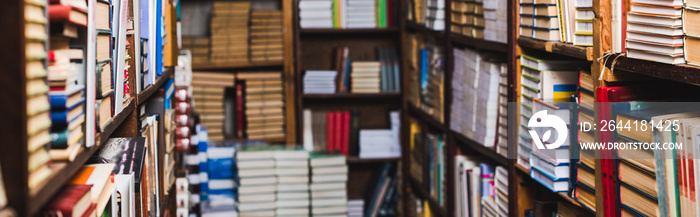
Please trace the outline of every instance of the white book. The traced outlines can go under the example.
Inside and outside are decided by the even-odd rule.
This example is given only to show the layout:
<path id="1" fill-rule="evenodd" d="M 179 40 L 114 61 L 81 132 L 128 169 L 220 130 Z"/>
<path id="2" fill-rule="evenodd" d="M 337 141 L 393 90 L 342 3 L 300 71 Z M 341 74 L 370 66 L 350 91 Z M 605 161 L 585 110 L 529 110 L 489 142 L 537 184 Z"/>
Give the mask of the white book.
<path id="1" fill-rule="evenodd" d="M 241 179 L 239 181 L 241 185 L 259 185 L 276 184 L 278 181 L 278 177 L 274 176 L 269 176 L 271 177 L 263 177 L 243 178 L 239 178 Z"/>
<path id="2" fill-rule="evenodd" d="M 309 205 L 309 201 L 307 198 L 306 200 L 302 199 L 297 199 L 293 200 L 278 200 L 276 201 L 276 205 L 278 208 L 287 207 L 308 207 Z"/>
<path id="3" fill-rule="evenodd" d="M 347 182 L 348 179 L 347 174 L 340 174 L 338 175 L 313 175 L 312 174 L 311 179 L 313 183 L 330 182 Z"/>
<path id="4" fill-rule="evenodd" d="M 330 198 L 347 197 L 347 192 L 344 190 L 333 190 L 331 191 L 312 191 L 311 193 L 311 197 L 314 198 Z M 355 205 L 358 205 L 355 203 L 359 203 L 359 202 L 352 200 L 350 202 Z M 364 201 L 361 203 L 364 204 Z"/>
<path id="5" fill-rule="evenodd" d="M 304 183 L 302 184 L 278 184 L 277 187 L 277 191 L 280 192 L 293 192 L 308 191 L 309 189 L 309 184 Z"/>
<path id="6" fill-rule="evenodd" d="M 277 195 L 277 199 L 281 200 L 296 199 L 308 199 L 309 197 L 309 193 L 307 192 L 278 192 Z"/>
<path id="7" fill-rule="evenodd" d="M 344 156 L 335 156 L 333 157 L 313 158 L 310 159 L 310 164 L 312 168 L 318 167 L 331 166 L 342 165 L 346 165 L 346 160 Z"/>
<path id="8" fill-rule="evenodd" d="M 278 207 L 276 210 L 276 215 L 279 216 L 308 216 L 310 212 L 308 208 L 309 207 L 299 208 L 294 208 L 282 207 Z"/>
<path id="9" fill-rule="evenodd" d="M 312 183 L 310 184 L 310 188 L 312 192 L 317 191 L 339 190 L 341 190 L 341 188 L 344 192 L 346 188 L 346 183 L 344 182 L 337 182 L 333 183 Z"/>
<path id="10" fill-rule="evenodd" d="M 87 49 L 86 53 L 87 57 L 86 66 L 86 90 L 85 103 L 86 107 L 85 112 L 85 147 L 91 147 L 95 145 L 95 136 L 96 122 L 95 120 L 96 116 L 95 112 L 96 94 L 96 39 L 97 35 L 96 28 L 96 21 L 95 16 L 88 16 L 87 41 Z M 95 14 L 96 1 L 92 0 L 87 1 L 88 9 L 88 14 Z M 141 38 L 138 35 L 135 37 Z"/>
<path id="11" fill-rule="evenodd" d="M 309 109 L 304 109 L 303 112 L 303 144 L 304 150 L 309 151 L 313 151 L 314 149 L 313 143 L 312 118 L 312 111 Z"/>
<path id="12" fill-rule="evenodd" d="M 311 205 L 311 206 L 315 208 L 315 207 L 334 206 L 347 206 L 347 199 L 345 198 L 333 198 L 335 199 L 323 198 L 325 199 L 313 200 L 312 198 Z"/>
<path id="13" fill-rule="evenodd" d="M 238 207 L 239 211 L 242 212 L 252 211 L 265 210 L 273 210 L 273 213 L 276 205 L 275 202 L 257 202 L 253 203 L 240 203 Z"/>
<path id="14" fill-rule="evenodd" d="M 549 176 L 541 172 L 537 169 L 532 167 L 531 172 L 531 178 L 532 178 L 539 182 L 546 187 L 555 192 L 564 192 L 568 191 L 568 183 L 569 185 L 568 179 L 556 179 L 556 180 Z"/>
<path id="15" fill-rule="evenodd" d="M 276 194 L 274 193 L 268 193 L 264 194 L 253 194 L 243 195 L 239 195 L 239 202 L 241 203 L 256 202 L 260 202 L 273 201 L 277 199 Z"/>
<path id="16" fill-rule="evenodd" d="M 279 176 L 293 176 L 308 175 L 309 173 L 308 168 L 306 167 L 302 167 L 298 168 L 276 168 L 275 170 L 275 174 Z"/>
<path id="17" fill-rule="evenodd" d="M 312 169 L 312 173 L 313 175 L 324 174 L 347 174 L 348 172 L 348 167 L 346 166 L 335 166 L 333 167 L 326 167 L 314 168 Z"/>
<path id="18" fill-rule="evenodd" d="M 299 15 L 301 20 L 303 21 L 306 19 L 316 19 L 331 18 L 333 17 L 332 12 L 331 10 L 315 10 L 311 11 L 303 10 Z"/>
<path id="19" fill-rule="evenodd" d="M 541 172 L 546 173 L 556 179 L 564 179 L 569 178 L 569 174 L 570 170 L 568 164 L 556 165 L 552 162 L 548 160 L 544 159 L 538 155 L 531 152 L 530 155 L 530 166 L 533 168 L 538 168 Z"/>
<path id="20" fill-rule="evenodd" d="M 278 179 L 278 183 L 282 184 L 283 183 L 304 183 L 308 183 L 309 181 L 309 177 L 307 176 L 279 176 Z"/>
<path id="21" fill-rule="evenodd" d="M 232 189 L 236 187 L 234 180 L 228 179 L 223 180 L 215 179 L 210 179 L 208 185 L 209 185 L 209 189 Z"/>
<path id="22" fill-rule="evenodd" d="M 274 152 L 272 151 L 239 151 L 236 156 L 238 161 L 249 160 L 274 159 Z"/>
<path id="23" fill-rule="evenodd" d="M 248 169 L 244 170 L 239 170 L 239 177 L 243 178 L 252 177 L 257 177 L 272 176 L 276 175 L 276 173 L 275 169 Z"/>
<path id="24" fill-rule="evenodd" d="M 275 167 L 281 168 L 290 167 L 303 167 L 308 168 L 308 160 L 277 160 L 279 161 L 275 161 Z"/>
<path id="25" fill-rule="evenodd" d="M 275 210 L 263 210 L 261 211 L 241 211 L 238 213 L 238 217 L 274 217 L 275 215 Z M 214 216 L 217 217 L 230 217 L 234 214 L 230 213 L 225 213 L 219 216 Z M 211 216 L 207 216 L 205 217 L 209 217 Z"/>
<path id="26" fill-rule="evenodd" d="M 243 161 L 239 161 L 238 160 L 237 165 L 239 169 L 244 169 L 263 168 L 271 168 L 275 167 L 275 161 L 270 159 L 268 160 L 257 160 Z"/>
<path id="27" fill-rule="evenodd" d="M 305 160 L 309 158 L 309 152 L 305 151 L 286 151 L 278 150 L 280 151 L 275 151 L 275 159 L 279 161 L 280 160 Z"/>
<path id="28" fill-rule="evenodd" d="M 239 196 L 241 195 L 256 194 L 265 194 L 272 193 L 276 192 L 276 185 L 261 185 L 257 186 L 241 186 L 238 188 Z"/>
<path id="29" fill-rule="evenodd" d="M 299 10 L 316 9 L 326 9 L 331 10 L 332 5 L 332 1 L 330 0 L 303 0 L 299 1 Z"/>

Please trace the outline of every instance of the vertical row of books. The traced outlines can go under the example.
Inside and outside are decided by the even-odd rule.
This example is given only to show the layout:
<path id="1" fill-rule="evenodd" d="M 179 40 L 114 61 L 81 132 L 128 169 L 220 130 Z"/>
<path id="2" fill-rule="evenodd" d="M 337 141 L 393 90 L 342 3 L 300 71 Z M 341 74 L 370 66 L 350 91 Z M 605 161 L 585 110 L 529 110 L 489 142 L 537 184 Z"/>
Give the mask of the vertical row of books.
<path id="1" fill-rule="evenodd" d="M 411 71 L 409 79 L 409 85 L 407 91 L 409 102 L 434 118 L 441 123 L 444 122 L 444 103 L 445 63 L 442 48 L 430 43 L 424 43 L 420 36 L 413 35 L 409 35 L 410 57 L 410 65 Z"/>
<path id="2" fill-rule="evenodd" d="M 245 63 L 249 62 L 248 55 L 248 38 L 249 36 L 248 25 L 251 3 L 249 2 L 237 2 L 215 1 L 213 4 L 212 14 L 213 14 L 210 25 L 211 36 L 211 57 L 210 61 L 213 63 Z"/>
<path id="3" fill-rule="evenodd" d="M 595 178 L 595 154 L 593 150 L 581 149 L 579 147 L 578 152 L 572 151 L 571 169 L 574 170 L 571 174 L 577 177 L 569 177 L 572 179 L 570 193 L 572 197 L 589 210 L 596 211 L 596 205 L 595 191 L 596 187 Z M 592 76 L 591 72 L 587 70 L 581 69 L 579 73 L 578 104 L 575 115 L 577 126 L 583 126 L 583 123 L 595 123 L 595 109 L 594 84 L 595 80 Z M 575 141 L 573 144 L 585 143 L 592 144 L 596 141 L 594 131 L 583 131 L 579 130 L 577 134 L 571 134 Z"/>
<path id="4" fill-rule="evenodd" d="M 508 21 L 507 16 L 508 2 L 503 0 L 499 0 L 495 1 L 491 0 L 487 0 L 483 2 L 483 16 L 484 20 L 483 24 L 484 28 L 483 33 L 483 37 L 485 40 L 494 41 L 506 44 L 508 43 Z"/>
<path id="5" fill-rule="evenodd" d="M 239 135 L 245 135 L 245 137 L 238 137 L 253 140 L 267 140 L 282 139 L 286 136 L 284 111 L 285 105 L 282 78 L 282 72 L 273 71 L 271 72 L 240 72 L 236 74 L 236 104 L 237 126 L 236 130 Z M 245 120 L 242 116 L 245 115 Z"/>
<path id="6" fill-rule="evenodd" d="M 224 141 L 224 124 L 225 116 L 224 101 L 226 89 L 234 86 L 235 75 L 231 73 L 217 73 L 195 72 L 192 75 L 192 85 L 194 105 L 195 110 L 200 113 L 201 124 L 209 129 L 208 132 L 208 138 L 212 141 Z"/>
<path id="7" fill-rule="evenodd" d="M 505 25 L 505 18 L 496 16 L 504 16 L 504 14 L 500 15 L 497 13 L 504 13 L 505 7 L 501 9 L 491 7 L 488 13 L 484 9 L 485 4 L 481 1 L 453 1 L 451 7 L 452 7 L 451 22 L 451 32 L 469 37 L 498 41 L 507 35 L 504 31 L 508 32 L 505 26 L 502 27 L 499 25 Z M 504 1 L 486 1 L 491 3 L 487 5 L 497 6 L 493 4 L 508 3 Z M 491 23 L 491 26 L 486 25 L 485 15 L 489 14 L 489 20 L 497 23 Z M 489 37 L 485 38 L 486 29 L 489 29 Z M 503 36 L 493 35 L 497 32 Z"/>
<path id="8" fill-rule="evenodd" d="M 307 151 L 317 151 L 340 152 L 347 156 L 351 154 L 356 156 L 359 142 L 359 112 L 355 111 L 335 110 L 326 111 L 322 110 L 318 110 L 304 109 L 303 114 L 304 128 L 303 132 L 304 136 L 304 146 Z"/>
<path id="9" fill-rule="evenodd" d="M 499 166 L 494 166 L 484 163 L 479 157 L 471 156 L 457 155 L 455 158 L 455 180 L 454 184 L 455 194 L 455 210 L 456 216 L 508 216 L 508 174 L 506 168 Z"/>
<path id="10" fill-rule="evenodd" d="M 50 132 L 51 123 L 49 102 L 48 95 L 50 87 L 47 81 L 47 67 L 46 63 L 47 55 L 47 21 L 46 12 L 48 8 L 45 1 L 25 1 L 25 15 L 24 19 L 26 43 L 24 52 L 25 54 L 26 92 L 27 104 L 25 105 L 26 109 L 27 130 L 28 166 L 27 171 L 29 175 L 28 180 L 28 187 L 30 191 L 37 188 L 51 174 L 51 170 L 49 166 L 51 162 L 48 151 L 47 146 L 51 141 Z"/>
<path id="11" fill-rule="evenodd" d="M 424 132 L 421 128 L 421 123 L 414 119 L 410 119 L 410 149 L 409 174 L 413 180 L 415 180 L 420 187 L 427 187 L 426 191 L 439 205 L 444 205 L 446 196 L 445 177 L 446 172 L 445 157 L 445 136 L 441 134 L 434 134 L 430 132 Z"/>
<path id="12" fill-rule="evenodd" d="M 557 1 L 551 0 L 542 1 L 526 0 L 522 0 L 520 3 L 520 8 L 519 13 L 521 18 L 520 21 L 520 26 L 519 33 L 521 37 L 527 37 L 545 41 L 561 41 L 565 38 L 563 36 L 565 31 L 563 29 L 564 24 L 560 16 L 560 9 L 564 9 L 567 7 L 559 8 Z M 561 1 L 563 2 L 569 2 L 568 1 Z"/>
<path id="13" fill-rule="evenodd" d="M 626 25 L 626 32 L 622 32 L 613 40 L 622 43 L 628 57 L 673 64 L 685 63 L 688 58 L 684 58 L 684 52 L 693 49 L 684 49 L 684 43 L 691 44 L 698 40 L 694 38 L 699 31 L 693 31 L 692 25 L 684 25 L 689 21 L 685 20 L 693 17 L 693 14 L 697 14 L 697 7 L 690 4 L 685 4 L 685 8 L 683 8 L 684 3 L 675 1 L 663 4 L 656 1 L 647 2 L 637 1 L 631 1 L 631 5 L 630 10 L 627 14 L 627 20 L 620 20 L 619 25 Z M 624 27 L 619 31 L 625 31 Z M 692 52 L 688 52 L 691 56 Z M 692 62 L 692 55 L 690 58 Z"/>
<path id="14" fill-rule="evenodd" d="M 95 71 L 97 80 L 96 85 L 96 97 L 95 112 L 96 128 L 98 132 L 104 130 L 104 128 L 112 122 L 113 112 L 113 99 L 114 87 L 112 86 L 114 77 L 112 73 L 113 69 L 112 49 L 113 45 L 112 34 L 112 24 L 110 19 L 112 15 L 110 2 L 106 1 L 97 1 L 96 8 L 96 18 L 95 26 L 97 34 L 96 39 L 96 67 Z"/>
<path id="15" fill-rule="evenodd" d="M 567 18 L 566 22 L 561 22 L 569 24 L 567 29 L 568 36 L 565 42 L 570 43 L 579 46 L 593 46 L 593 20 L 594 16 L 593 9 L 593 0 L 584 0 L 580 1 L 574 1 L 574 11 L 569 10 L 569 14 L 566 14 Z"/>
<path id="16" fill-rule="evenodd" d="M 207 159 L 199 156 L 207 153 L 205 148 L 208 140 L 206 136 L 206 127 L 194 125 L 195 126 L 190 138 L 189 151 L 184 154 L 183 159 L 187 173 L 187 179 L 189 184 L 187 189 L 190 194 L 189 199 L 191 200 L 188 211 L 191 213 L 200 213 L 202 197 L 206 195 L 201 195 L 202 181 L 206 181 L 208 178 L 208 174 L 200 168 L 200 164 L 203 164 Z M 196 118 L 196 116 L 191 118 Z"/>
<path id="17" fill-rule="evenodd" d="M 250 62 L 280 62 L 284 60 L 283 33 L 282 11 L 276 10 L 269 10 L 265 11 L 259 10 L 254 10 L 250 12 L 251 19 L 250 34 Z"/>
<path id="18" fill-rule="evenodd" d="M 392 0 L 300 0 L 298 7 L 299 7 L 300 27 L 304 29 L 321 28 L 351 29 L 358 28 L 389 28 L 397 25 L 395 16 L 398 14 L 398 1 Z"/>
<path id="19" fill-rule="evenodd" d="M 507 113 L 507 110 L 503 110 L 499 103 L 501 99 L 501 94 L 507 95 L 507 89 L 500 88 L 500 84 L 502 79 L 502 74 L 507 74 L 507 64 L 502 62 L 497 54 L 487 53 L 479 53 L 474 50 L 468 49 L 453 49 L 454 61 L 453 82 L 453 99 L 450 129 L 463 135 L 487 147 L 494 147 L 499 138 L 498 134 L 499 126 L 499 113 Z"/>
<path id="20" fill-rule="evenodd" d="M 397 174 L 395 166 L 390 162 L 386 162 L 374 170 L 370 180 L 371 180 L 365 192 L 364 199 L 358 201 L 361 201 L 363 205 L 367 200 L 366 210 L 363 210 L 366 215 L 373 216 L 396 216 L 396 209 L 399 198 L 399 181 L 400 176 Z M 352 209 L 348 212 L 352 215 Z"/>

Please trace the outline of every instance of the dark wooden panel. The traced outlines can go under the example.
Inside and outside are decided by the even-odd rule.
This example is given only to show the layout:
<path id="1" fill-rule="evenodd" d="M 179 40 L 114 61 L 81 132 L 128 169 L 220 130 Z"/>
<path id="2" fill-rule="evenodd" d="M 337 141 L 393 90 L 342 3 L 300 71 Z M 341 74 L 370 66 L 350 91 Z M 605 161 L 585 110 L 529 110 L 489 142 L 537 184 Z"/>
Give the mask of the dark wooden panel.
<path id="1" fill-rule="evenodd" d="M 306 104 L 304 107 L 305 109 L 330 111 L 337 110 L 355 110 L 359 112 L 360 118 L 360 129 L 390 129 L 390 123 L 389 112 L 391 111 L 400 109 L 400 104 L 379 104 L 368 102 L 357 102 L 355 103 L 345 103 L 323 104 Z"/>
<path id="2" fill-rule="evenodd" d="M 349 54 L 352 61 L 362 60 L 373 61 L 377 60 L 377 47 L 398 47 L 399 45 L 395 39 L 391 38 L 376 38 L 371 35 L 334 35 L 334 37 L 302 37 L 300 44 L 301 53 L 298 60 L 301 65 L 301 70 L 332 70 L 334 58 L 334 48 L 344 46 L 349 47 Z M 297 75 L 302 75 L 302 72 Z"/>
<path id="3" fill-rule="evenodd" d="M 377 166 L 376 164 L 388 162 L 396 162 L 400 160 L 400 158 L 385 158 L 367 159 L 363 159 L 356 156 L 347 156 L 346 161 L 349 164 L 375 164 L 371 166 Z"/>
<path id="4" fill-rule="evenodd" d="M 201 71 L 220 70 L 243 69 L 257 68 L 272 67 L 282 67 L 284 64 L 284 62 L 272 61 L 274 62 L 266 62 L 244 63 L 232 63 L 218 64 L 214 63 L 200 64 L 194 64 L 192 67 L 193 71 Z"/>
<path id="5" fill-rule="evenodd" d="M 364 195 L 371 181 L 372 176 L 374 169 L 379 169 L 380 167 L 375 164 L 350 164 L 348 168 L 349 170 L 347 188 L 348 195 L 348 199 L 364 199 Z M 369 200 L 364 202 L 369 203 Z"/>

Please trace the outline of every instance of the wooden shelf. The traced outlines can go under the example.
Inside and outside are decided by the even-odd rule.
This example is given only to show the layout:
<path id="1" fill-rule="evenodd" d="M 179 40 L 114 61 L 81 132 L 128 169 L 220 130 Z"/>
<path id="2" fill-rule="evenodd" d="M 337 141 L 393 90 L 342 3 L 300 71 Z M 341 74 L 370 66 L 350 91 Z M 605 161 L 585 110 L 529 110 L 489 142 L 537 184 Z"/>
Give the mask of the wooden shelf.
<path id="1" fill-rule="evenodd" d="M 401 94 L 397 92 L 386 92 L 384 93 L 361 94 L 351 93 L 347 93 L 325 94 L 306 94 L 302 95 L 302 99 L 341 99 L 345 100 L 356 99 L 399 99 L 401 98 Z"/>
<path id="2" fill-rule="evenodd" d="M 484 50 L 495 51 L 504 53 L 508 53 L 510 49 L 508 45 L 503 43 L 474 38 L 453 33 L 449 35 L 449 40 L 454 43 L 471 47 L 475 48 L 478 50 Z"/>
<path id="3" fill-rule="evenodd" d="M 366 159 L 360 158 L 357 156 L 349 156 L 346 158 L 346 162 L 349 164 L 363 164 L 378 163 L 393 162 L 397 162 L 402 158 L 380 158 Z"/>
<path id="4" fill-rule="evenodd" d="M 268 67 L 284 67 L 284 61 L 274 61 L 272 62 L 258 62 L 238 63 L 234 63 L 218 64 L 214 63 L 200 64 L 192 64 L 193 71 L 216 70 L 223 70 L 251 68 Z"/>
<path id="5" fill-rule="evenodd" d="M 607 58 L 608 60 L 605 67 L 613 67 L 613 62 L 615 62 L 613 73 L 618 70 L 646 75 L 693 85 L 700 85 L 700 66 L 696 66 L 685 64 L 680 64 L 676 65 L 631 58 L 618 54 L 614 54 Z"/>
<path id="6" fill-rule="evenodd" d="M 320 34 L 318 35 L 327 34 L 335 34 L 344 35 L 349 34 L 353 35 L 360 34 L 397 34 L 399 31 L 399 29 L 395 27 L 389 28 L 371 28 L 359 29 L 361 28 L 353 29 L 299 29 L 301 35 L 311 35 Z"/>
<path id="7" fill-rule="evenodd" d="M 442 123 L 437 120 L 432 116 L 419 109 L 413 105 L 409 103 L 405 103 L 407 109 L 412 116 L 417 118 L 421 120 L 434 128 L 439 130 L 445 132 L 447 131 L 447 127 Z"/>
<path id="8" fill-rule="evenodd" d="M 52 173 L 45 181 L 44 185 L 35 189 L 35 191 L 29 192 L 28 207 L 29 216 L 33 216 L 38 213 L 41 209 L 64 185 L 72 177 L 99 148 L 100 144 L 103 144 L 110 136 L 133 111 L 136 105 L 133 100 L 126 106 L 125 106 L 122 112 L 114 117 L 112 123 L 106 127 L 104 131 L 95 135 L 95 145 L 89 148 L 83 148 L 76 158 L 73 162 L 54 162 L 51 168 L 53 169 Z"/>
<path id="9" fill-rule="evenodd" d="M 174 74 L 174 68 L 166 68 L 162 75 L 158 78 L 156 82 L 140 92 L 137 96 L 137 105 L 141 105 L 151 97 L 165 82 L 168 79 Z"/>
<path id="10" fill-rule="evenodd" d="M 416 32 L 420 32 L 428 35 L 432 35 L 439 39 L 444 39 L 444 31 L 438 31 L 430 29 L 423 25 L 410 21 L 406 21 L 406 25 L 407 29 L 412 30 Z"/>
<path id="11" fill-rule="evenodd" d="M 526 37 L 518 37 L 518 43 L 520 46 L 549 52 L 586 60 L 589 61 L 593 61 L 593 47 L 589 47 L 577 46 L 570 44 L 559 42 L 552 42 L 544 41 Z"/>
<path id="12" fill-rule="evenodd" d="M 438 214 L 435 216 L 441 216 L 446 217 L 447 213 L 445 207 L 442 206 L 435 200 L 429 195 L 427 190 L 422 188 L 418 183 L 418 182 L 411 177 L 410 176 L 406 176 L 411 188 L 416 193 L 418 197 L 427 201 L 430 207 L 431 211 L 435 214 Z"/>
<path id="13" fill-rule="evenodd" d="M 452 131 L 450 131 L 454 136 L 457 144 L 467 148 L 467 149 L 475 151 L 483 156 L 484 156 L 503 166 L 508 166 L 508 159 L 504 156 L 497 153 L 494 148 L 489 148 L 460 134 Z"/>
<path id="14" fill-rule="evenodd" d="M 553 193 L 560 197 L 562 199 L 568 202 L 573 205 L 581 208 L 588 211 L 592 211 L 587 208 L 582 206 L 579 202 L 574 199 L 570 197 L 564 192 L 551 192 Z M 526 178 L 531 179 L 530 176 L 530 171 L 525 168 L 522 166 L 516 163 L 514 164 L 515 168 L 519 171 L 526 175 Z M 533 180 L 533 181 L 537 182 L 534 180 Z"/>

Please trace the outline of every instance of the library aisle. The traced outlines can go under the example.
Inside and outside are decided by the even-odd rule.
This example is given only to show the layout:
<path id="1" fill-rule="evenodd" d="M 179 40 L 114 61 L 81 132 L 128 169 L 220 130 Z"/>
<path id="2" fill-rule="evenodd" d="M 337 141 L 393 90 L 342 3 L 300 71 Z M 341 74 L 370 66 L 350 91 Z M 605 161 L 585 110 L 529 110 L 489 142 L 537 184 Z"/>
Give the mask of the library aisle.
<path id="1" fill-rule="evenodd" d="M 191 217 L 248 216 L 452 217 L 505 216 L 539 217 L 700 216 L 700 195 L 697 190 L 700 165 L 700 54 L 692 48 L 700 43 L 700 1 L 689 0 L 217 0 L 3 0 L 0 39 L 0 103 L 0 137 L 0 217 L 47 216 Z"/>

